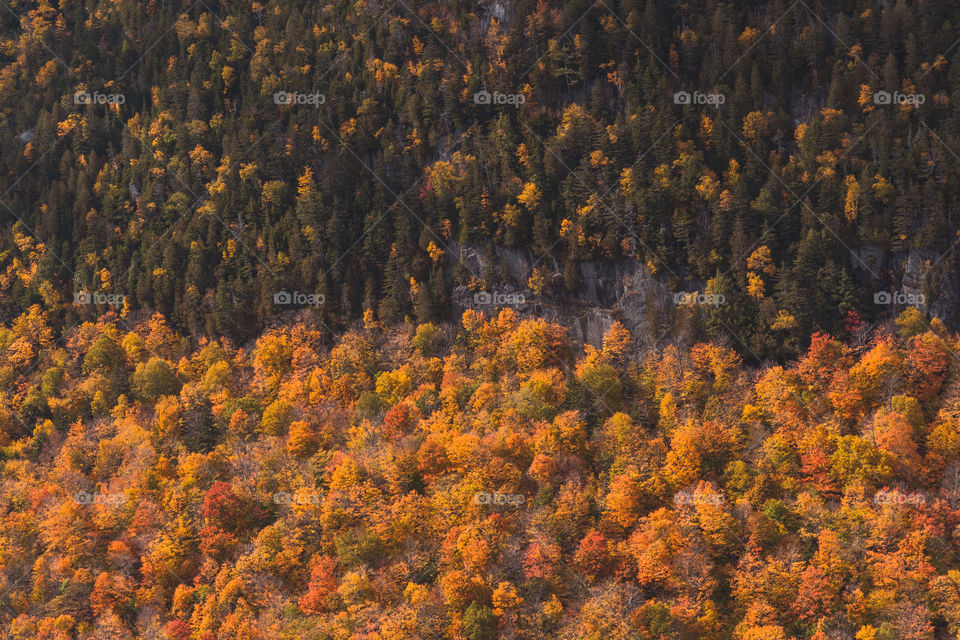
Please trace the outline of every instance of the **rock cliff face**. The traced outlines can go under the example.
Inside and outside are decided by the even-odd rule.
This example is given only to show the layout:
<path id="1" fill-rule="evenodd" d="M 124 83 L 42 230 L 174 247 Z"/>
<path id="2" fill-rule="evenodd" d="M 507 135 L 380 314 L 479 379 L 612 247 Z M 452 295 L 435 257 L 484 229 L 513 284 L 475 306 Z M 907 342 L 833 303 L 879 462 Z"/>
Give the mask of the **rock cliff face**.
<path id="1" fill-rule="evenodd" d="M 537 295 L 524 285 L 535 267 L 545 267 L 553 272 L 556 279 L 560 279 L 560 267 L 553 258 L 541 261 L 529 251 L 493 246 L 468 246 L 451 243 L 451 266 L 461 261 L 470 274 L 479 275 L 492 272 L 498 274 L 503 283 L 522 283 L 489 287 L 488 295 L 456 286 L 451 297 L 455 318 L 470 308 L 493 314 L 500 308 L 511 306 L 524 315 L 532 315 L 561 323 L 570 328 L 572 336 L 582 344 L 600 345 L 604 332 L 615 321 L 621 321 L 637 338 L 659 336 L 671 315 L 673 293 L 643 265 L 633 260 L 610 262 L 579 262 L 579 289 L 571 295 Z"/>
<path id="2" fill-rule="evenodd" d="M 604 332 L 615 321 L 622 322 L 639 342 L 652 345 L 669 333 L 675 310 L 672 290 L 665 284 L 666 280 L 651 274 L 646 266 L 634 260 L 610 262 L 582 262 L 578 263 L 579 287 L 576 292 L 564 295 L 555 293 L 536 295 L 526 285 L 532 270 L 539 266 L 553 273 L 555 284 L 562 280 L 560 264 L 551 257 L 540 260 L 528 250 L 512 249 L 493 245 L 469 246 L 451 242 L 448 266 L 450 271 L 460 261 L 470 274 L 481 277 L 491 274 L 502 284 L 489 286 L 486 294 L 460 286 L 453 289 L 451 299 L 454 317 L 459 317 L 465 309 L 475 309 L 491 315 L 504 307 L 514 307 L 520 314 L 546 318 L 569 327 L 572 337 L 582 344 L 600 345 Z M 952 267 L 952 260 L 915 250 L 905 253 L 890 253 L 878 247 L 863 246 L 851 253 L 852 266 L 863 275 L 864 304 L 870 304 L 876 291 L 892 291 L 907 299 L 920 302 L 914 305 L 930 317 L 937 317 L 953 330 L 960 330 L 960 275 Z M 684 291 L 702 291 L 705 283 L 695 280 L 684 282 Z M 878 314 L 894 316 L 903 309 L 903 304 L 896 304 Z M 562 286 L 553 286 L 551 292 L 563 290 Z"/>
<path id="3" fill-rule="evenodd" d="M 932 252 L 915 249 L 905 252 L 890 253 L 879 247 L 868 245 L 852 250 L 851 255 L 851 266 L 865 276 L 864 282 L 873 282 L 872 288 L 876 291 L 889 291 L 899 294 L 931 318 L 936 317 L 953 330 L 960 330 L 960 276 L 954 267 L 951 255 L 943 256 Z M 897 313 L 900 308 L 893 308 L 892 312 Z"/>
<path id="4" fill-rule="evenodd" d="M 918 307 L 932 317 L 937 317 L 953 330 L 960 330 L 960 279 L 956 270 L 951 268 L 953 262 L 949 256 L 941 260 L 939 255 L 912 249 L 898 267 L 902 268 L 901 288 L 904 293 L 917 295 L 922 293 L 924 300 Z"/>

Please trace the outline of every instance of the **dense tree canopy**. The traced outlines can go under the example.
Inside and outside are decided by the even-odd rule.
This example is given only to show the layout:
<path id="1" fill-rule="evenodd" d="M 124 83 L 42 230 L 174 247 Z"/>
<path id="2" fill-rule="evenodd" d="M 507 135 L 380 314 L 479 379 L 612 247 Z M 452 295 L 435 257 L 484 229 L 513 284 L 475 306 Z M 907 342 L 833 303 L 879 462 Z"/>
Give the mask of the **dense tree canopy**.
<path id="1" fill-rule="evenodd" d="M 183 333 L 247 341 L 289 307 L 275 304 L 277 292 L 322 298 L 306 306 L 335 328 L 373 307 L 384 322 L 450 320 L 450 290 L 499 286 L 505 275 L 495 264 L 482 272 L 457 261 L 459 243 L 530 249 L 537 260 L 528 273 L 508 284 L 547 296 L 578 292 L 577 262 L 635 259 L 680 291 L 691 278 L 730 300 L 706 324 L 714 334 L 735 334 L 741 355 L 781 357 L 800 353 L 815 331 L 842 332 L 850 312 L 868 322 L 891 316 L 891 306 L 873 304 L 875 294 L 898 290 L 905 281 L 955 327 L 956 210 L 958 163 L 956 35 L 960 6 L 943 0 L 811 4 L 624 1 L 396 2 L 119 2 L 14 2 L 0 14 L 0 216 L 7 232 L 0 245 L 0 311 L 10 321 L 36 303 L 67 326 L 102 313 L 110 304 L 72 305 L 77 291 L 117 296 L 113 305 L 157 310 Z"/>
<path id="2" fill-rule="evenodd" d="M 956 335 L 912 312 L 873 331 L 864 343 L 817 334 L 798 362 L 758 369 L 746 366 L 732 349 L 709 342 L 638 353 L 623 326 L 611 326 L 599 349 L 573 347 L 563 327 L 506 310 L 489 317 L 468 310 L 456 326 L 426 324 L 384 328 L 370 318 L 332 341 L 308 320 L 274 327 L 244 349 L 227 340 L 182 340 L 160 316 L 107 316 L 71 329 L 59 343 L 50 339 L 49 314 L 36 306 L 0 333 L 0 435 L 3 445 L 0 475 L 0 630 L 16 640 L 156 637 L 183 640 L 267 639 L 520 638 L 783 638 L 928 639 L 954 637 L 960 628 L 960 447 Z"/>
<path id="3" fill-rule="evenodd" d="M 14 640 L 687 640 L 935 640 L 960 637 L 960 281 L 957 253 L 960 161 L 959 5 L 942 0 L 728 3 L 699 0 L 256 1 L 13 0 L 0 8 L 0 636 Z"/>

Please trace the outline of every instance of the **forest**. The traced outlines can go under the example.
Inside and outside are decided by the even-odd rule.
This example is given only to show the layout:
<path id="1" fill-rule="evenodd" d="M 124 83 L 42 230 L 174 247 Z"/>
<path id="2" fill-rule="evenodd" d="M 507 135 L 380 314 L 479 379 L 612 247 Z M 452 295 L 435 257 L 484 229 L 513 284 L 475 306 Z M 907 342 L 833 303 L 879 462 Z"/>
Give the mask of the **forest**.
<path id="1" fill-rule="evenodd" d="M 446 0 L 0 0 L 0 638 L 30 640 L 948 640 L 960 635 L 960 223 L 960 34 L 960 4 L 939 0 L 747 0 Z"/>
<path id="2" fill-rule="evenodd" d="M 7 324 L 35 303 L 56 316 L 57 331 L 97 317 L 111 304 L 72 305 L 77 292 L 113 296 L 135 309 L 154 309 L 185 335 L 247 342 L 291 309 L 274 303 L 277 291 L 300 292 L 324 301 L 307 307 L 338 334 L 372 308 L 382 322 L 457 322 L 450 293 L 512 287 L 529 295 L 579 296 L 581 261 L 636 260 L 674 291 L 710 290 L 729 301 L 706 329 L 716 339 L 731 340 L 750 362 L 798 357 L 816 332 L 842 333 L 851 311 L 869 325 L 893 319 L 901 310 L 874 301 L 906 286 L 924 311 L 959 329 L 960 285 L 956 252 L 959 160 L 957 51 L 960 6 L 945 0 L 815 3 L 624 0 L 425 2 L 366 0 L 317 3 L 149 0 L 19 1 L 0 7 L 0 218 L 8 230 L 0 241 L 0 316 Z M 453 245 L 490 246 L 530 250 L 538 260 L 524 277 L 507 283 L 497 265 L 472 270 L 456 259 Z"/>
<path id="3" fill-rule="evenodd" d="M 328 348 L 308 320 L 267 331 L 245 350 L 224 339 L 194 344 L 172 330 L 160 314 L 85 322 L 55 343 L 46 313 L 36 306 L 0 332 L 2 470 L 0 474 L 0 567 L 4 637 L 16 640 L 89 638 L 378 640 L 575 638 L 587 640 L 852 638 L 867 640 L 955 638 L 960 630 L 960 398 L 957 336 L 912 308 L 856 346 L 818 333 L 796 363 L 759 370 L 746 367 L 733 349 L 706 342 L 638 355 L 627 330 L 615 323 L 597 348 L 578 349 L 562 326 L 506 309 L 493 317 L 469 310 L 455 326 L 429 323 L 386 328 L 370 314 Z"/>

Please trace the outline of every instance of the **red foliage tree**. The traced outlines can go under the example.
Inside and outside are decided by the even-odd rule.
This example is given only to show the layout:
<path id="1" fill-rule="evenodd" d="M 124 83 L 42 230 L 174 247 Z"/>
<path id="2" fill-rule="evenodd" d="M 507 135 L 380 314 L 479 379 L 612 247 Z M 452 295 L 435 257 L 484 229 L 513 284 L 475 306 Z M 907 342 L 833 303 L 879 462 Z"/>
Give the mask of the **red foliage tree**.
<path id="1" fill-rule="evenodd" d="M 905 361 L 904 372 L 910 394 L 922 401 L 928 401 L 938 394 L 947 375 L 950 357 L 945 346 L 940 338 L 931 332 L 927 332 L 913 338 L 911 348 Z"/>
<path id="2" fill-rule="evenodd" d="M 606 538 L 598 530 L 590 530 L 580 542 L 574 557 L 575 566 L 593 579 L 608 574 L 611 563 L 611 559 Z"/>
<path id="3" fill-rule="evenodd" d="M 337 590 L 339 583 L 335 573 L 336 565 L 336 559 L 330 556 L 315 555 L 310 562 L 310 579 L 308 585 L 308 591 L 298 602 L 300 609 L 307 614 L 318 614 L 327 610 L 330 596 Z"/>

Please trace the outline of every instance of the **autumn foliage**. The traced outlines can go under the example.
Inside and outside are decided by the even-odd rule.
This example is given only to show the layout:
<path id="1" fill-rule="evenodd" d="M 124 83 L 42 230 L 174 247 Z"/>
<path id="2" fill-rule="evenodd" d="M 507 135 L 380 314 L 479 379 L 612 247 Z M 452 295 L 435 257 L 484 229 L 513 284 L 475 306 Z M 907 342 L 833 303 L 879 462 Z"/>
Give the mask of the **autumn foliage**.
<path id="1" fill-rule="evenodd" d="M 30 320 L 0 329 L 0 371 L 3 375 L 0 558 L 2 636 L 15 639 L 150 638 L 175 640 L 497 638 L 693 639 L 952 638 L 960 631 L 960 399 L 954 361 L 959 341 L 939 325 L 881 325 L 861 344 L 816 334 L 799 361 L 757 368 L 746 366 L 729 346 L 709 343 L 637 351 L 624 327 L 614 323 L 600 345 L 579 349 L 560 326 L 505 310 L 491 317 L 469 311 L 458 326 L 384 329 L 372 321 L 339 337 L 303 323 L 277 326 L 249 345 L 180 340 L 160 317 L 108 317 L 78 326 L 54 341 L 42 311 L 34 308 Z"/>

